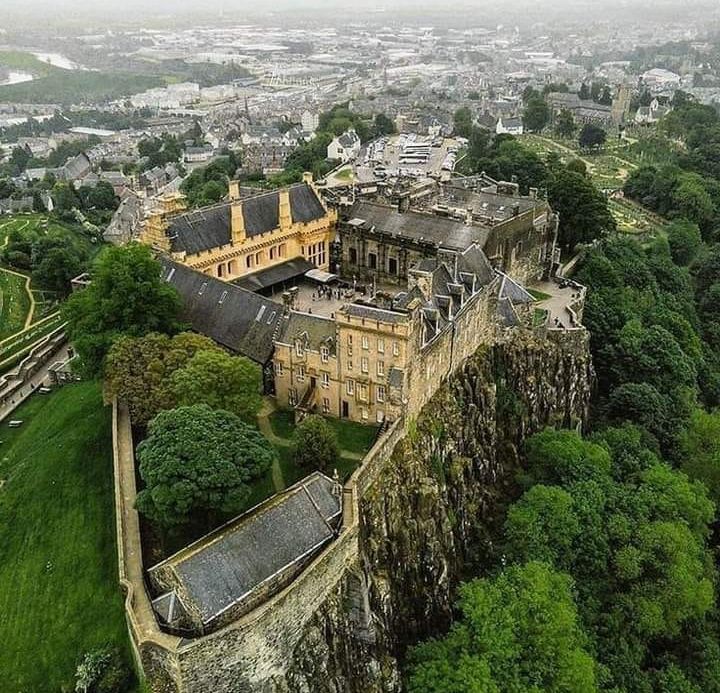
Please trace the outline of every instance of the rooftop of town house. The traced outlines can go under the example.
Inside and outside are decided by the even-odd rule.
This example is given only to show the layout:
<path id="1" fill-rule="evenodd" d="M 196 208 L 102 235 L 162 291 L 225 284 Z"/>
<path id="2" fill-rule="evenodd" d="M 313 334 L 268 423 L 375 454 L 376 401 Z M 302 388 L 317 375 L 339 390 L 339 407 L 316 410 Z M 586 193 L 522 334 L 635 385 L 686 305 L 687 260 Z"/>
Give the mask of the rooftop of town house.
<path id="1" fill-rule="evenodd" d="M 480 189 L 474 189 L 468 188 L 457 182 L 453 181 L 443 187 L 439 203 L 465 210 L 471 209 L 474 216 L 484 217 L 489 222 L 496 223 L 528 211 L 534 208 L 546 208 L 547 202 L 528 196 L 510 193 L 511 187 L 516 184 L 493 181 Z"/>
<path id="2" fill-rule="evenodd" d="M 257 590 L 287 569 L 311 556 L 334 537 L 341 514 L 341 500 L 334 481 L 319 472 L 314 472 L 306 478 L 193 543 L 150 569 L 150 576 L 161 570 L 171 570 L 182 589 L 169 591 L 176 599 L 160 595 L 154 602 L 158 614 L 163 617 L 172 610 L 187 613 L 199 613 L 204 626 L 209 624 L 226 610 L 252 598 Z"/>

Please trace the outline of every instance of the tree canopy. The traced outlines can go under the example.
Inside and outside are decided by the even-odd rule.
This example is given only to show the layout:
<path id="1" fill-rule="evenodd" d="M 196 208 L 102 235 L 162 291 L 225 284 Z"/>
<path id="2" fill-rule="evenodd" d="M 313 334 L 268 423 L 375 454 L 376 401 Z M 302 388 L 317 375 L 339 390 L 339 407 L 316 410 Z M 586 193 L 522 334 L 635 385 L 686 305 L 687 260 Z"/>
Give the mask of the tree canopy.
<path id="1" fill-rule="evenodd" d="M 243 356 L 233 356 L 219 349 L 200 349 L 195 352 L 186 363 L 172 373 L 170 380 L 170 388 L 178 405 L 206 404 L 215 409 L 222 409 L 232 412 L 248 423 L 254 424 L 261 405 L 262 374 L 259 366 Z"/>
<path id="2" fill-rule="evenodd" d="M 496 578 L 474 580 L 461 587 L 458 607 L 461 615 L 444 638 L 425 643 L 412 650 L 408 689 L 410 693 L 518 693 L 535 692 L 591 693 L 598 690 L 595 662 L 587 647 L 573 599 L 571 579 L 542 563 L 534 561 L 504 569 Z"/>
<path id="3" fill-rule="evenodd" d="M 142 336 L 150 332 L 177 332 L 180 299 L 174 287 L 161 280 L 160 266 L 147 246 L 133 243 L 126 246 L 109 248 L 100 255 L 92 270 L 92 280 L 89 286 L 71 295 L 63 307 L 62 314 L 67 323 L 67 333 L 78 354 L 81 369 L 89 376 L 99 376 L 102 372 L 106 355 L 113 343 L 123 335 Z"/>
<path id="4" fill-rule="evenodd" d="M 521 564 L 527 561 L 544 561 L 573 578 L 578 590 L 578 607 L 585 630 L 595 641 L 594 649 L 606 670 L 604 676 L 619 690 L 642 690 L 636 686 L 653 675 L 643 664 L 660 651 L 657 638 L 673 651 L 673 639 L 681 638 L 684 627 L 706 616 L 714 606 L 714 571 L 707 542 L 714 509 L 703 486 L 663 463 L 644 445 L 640 432 L 628 427 L 599 433 L 593 441 L 582 440 L 574 433 L 546 431 L 527 440 L 529 475 L 535 482 L 508 511 L 505 533 L 508 557 Z"/>
<path id="5" fill-rule="evenodd" d="M 104 386 L 107 400 L 116 396 L 127 403 L 133 424 L 145 425 L 162 410 L 172 408 L 178 404 L 178 398 L 172 387 L 171 375 L 186 365 L 198 352 L 209 353 L 222 353 L 212 340 L 201 335 L 187 332 L 182 332 L 171 337 L 165 334 L 151 333 L 141 337 L 122 336 L 110 348 L 106 361 Z"/>
<path id="6" fill-rule="evenodd" d="M 274 460 L 275 452 L 258 430 L 244 423 L 236 415 L 201 404 L 162 411 L 149 424 L 147 437 L 138 447 L 139 472 L 145 487 L 137 494 L 136 505 L 139 511 L 164 527 L 188 524 L 198 515 L 218 521 L 221 516 L 240 511 L 249 494 L 249 483 L 267 470 Z"/>
<path id="7" fill-rule="evenodd" d="M 524 126 L 530 131 L 539 132 L 547 125 L 550 119 L 550 110 L 544 99 L 540 96 L 535 96 L 526 102 L 522 117 Z"/>
<path id="8" fill-rule="evenodd" d="M 293 435 L 294 455 L 295 462 L 299 467 L 307 469 L 318 469 L 324 471 L 332 470 L 333 465 L 337 463 L 339 453 L 337 440 L 333 430 L 325 419 L 318 415 L 311 415 L 304 418 L 296 427 Z"/>

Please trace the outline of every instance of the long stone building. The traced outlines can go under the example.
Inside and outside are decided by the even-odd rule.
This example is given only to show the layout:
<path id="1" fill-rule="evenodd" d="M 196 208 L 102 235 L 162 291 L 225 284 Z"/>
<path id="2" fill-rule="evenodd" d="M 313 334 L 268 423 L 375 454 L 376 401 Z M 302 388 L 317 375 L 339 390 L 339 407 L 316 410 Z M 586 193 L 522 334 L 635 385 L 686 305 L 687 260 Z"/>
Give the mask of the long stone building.
<path id="1" fill-rule="evenodd" d="M 148 219 L 141 239 L 185 265 L 210 275 L 229 281 L 278 266 L 293 258 L 303 258 L 317 268 L 327 269 L 330 259 L 330 245 L 334 238 L 336 215 L 335 211 L 328 208 L 312 184 L 311 178 L 306 178 L 304 182 L 276 191 L 262 192 L 242 198 L 239 183 L 231 182 L 229 201 L 192 211 L 185 211 L 177 203 L 177 195 L 169 208 L 161 208 Z"/>

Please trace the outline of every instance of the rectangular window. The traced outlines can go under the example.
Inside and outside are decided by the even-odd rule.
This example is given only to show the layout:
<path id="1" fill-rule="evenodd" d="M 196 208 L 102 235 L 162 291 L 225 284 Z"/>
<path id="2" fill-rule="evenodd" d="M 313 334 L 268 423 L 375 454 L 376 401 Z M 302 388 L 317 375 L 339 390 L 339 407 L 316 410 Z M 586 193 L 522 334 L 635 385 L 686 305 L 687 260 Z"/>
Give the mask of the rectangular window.
<path id="1" fill-rule="evenodd" d="M 353 369 L 353 363 L 352 359 L 348 359 L 346 365 L 348 371 L 352 371 Z"/>
<path id="2" fill-rule="evenodd" d="M 384 339 L 378 339 L 377 345 L 377 349 L 378 353 L 384 353 L 385 349 L 384 348 Z"/>
<path id="3" fill-rule="evenodd" d="M 269 259 L 271 260 L 275 259 L 276 249 L 275 245 L 269 248 Z"/>
<path id="4" fill-rule="evenodd" d="M 346 392 L 349 396 L 354 394 L 354 381 L 350 379 L 346 381 Z"/>
<path id="5" fill-rule="evenodd" d="M 297 403 L 297 390 L 294 388 L 290 388 L 288 392 L 288 399 L 290 406 L 295 406 Z"/>
<path id="6" fill-rule="evenodd" d="M 329 359 L 329 348 L 325 346 L 320 347 L 321 360 L 323 363 L 327 363 Z"/>
<path id="7" fill-rule="evenodd" d="M 302 343 L 298 341 L 295 346 L 296 346 L 296 355 L 300 357 L 304 356 L 304 351 Z"/>
<path id="8" fill-rule="evenodd" d="M 377 402 L 380 403 L 384 403 L 385 401 L 385 387 L 383 386 L 377 386 L 376 390 L 376 394 Z"/>
<path id="9" fill-rule="evenodd" d="M 400 355 L 400 347 L 399 342 L 395 341 L 393 343 L 393 356 L 397 356 L 396 357 Z"/>
<path id="10" fill-rule="evenodd" d="M 361 369 L 362 373 L 367 373 L 369 372 L 369 368 L 368 359 L 367 357 L 362 357 L 361 362 Z"/>
<path id="11" fill-rule="evenodd" d="M 299 365 L 297 368 L 297 378 L 298 382 L 303 382 L 305 379 L 305 369 L 303 365 Z"/>
<path id="12" fill-rule="evenodd" d="M 364 350 L 368 350 L 369 348 L 369 342 L 368 337 L 363 335 L 362 338 L 362 349 Z"/>
<path id="13" fill-rule="evenodd" d="M 368 395 L 368 385 L 364 383 L 358 383 L 358 396 L 360 400 L 366 402 L 369 400 Z"/>
<path id="14" fill-rule="evenodd" d="M 284 368 L 283 363 L 278 361 L 275 365 L 276 369 L 276 375 L 281 376 L 285 375 L 284 374 Z"/>
<path id="15" fill-rule="evenodd" d="M 283 243 L 278 246 L 278 253 L 279 257 L 285 257 L 286 255 L 286 245 L 287 244 Z"/>
<path id="16" fill-rule="evenodd" d="M 328 388 L 330 383 L 329 374 L 328 372 L 322 372 L 321 375 L 321 386 L 324 388 Z"/>
<path id="17" fill-rule="evenodd" d="M 361 417 L 363 420 L 367 420 L 368 418 L 368 412 L 366 408 L 361 408 Z"/>
<path id="18" fill-rule="evenodd" d="M 323 398 L 323 413 L 325 414 L 329 414 L 330 410 L 330 400 L 327 398 Z"/>
<path id="19" fill-rule="evenodd" d="M 377 375 L 380 376 L 384 376 L 385 372 L 384 367 L 384 361 L 378 361 L 377 364 Z"/>

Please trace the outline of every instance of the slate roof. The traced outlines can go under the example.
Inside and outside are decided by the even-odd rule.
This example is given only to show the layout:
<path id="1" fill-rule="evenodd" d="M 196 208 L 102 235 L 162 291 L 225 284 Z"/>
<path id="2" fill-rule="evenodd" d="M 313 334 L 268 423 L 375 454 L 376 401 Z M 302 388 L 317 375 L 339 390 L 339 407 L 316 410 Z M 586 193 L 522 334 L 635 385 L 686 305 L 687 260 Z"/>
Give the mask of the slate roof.
<path id="1" fill-rule="evenodd" d="M 285 310 L 283 306 L 269 299 L 161 257 L 162 277 L 176 288 L 182 297 L 183 307 L 180 317 L 191 325 L 193 330 L 207 336 L 229 349 L 263 365 L 271 359 L 273 352 L 273 342 Z"/>
<path id="2" fill-rule="evenodd" d="M 297 257 L 286 261 L 244 276 L 232 282 L 234 284 L 250 291 L 259 291 L 276 285 L 283 282 L 302 276 L 307 272 L 315 267 L 313 264 L 301 257 Z"/>
<path id="3" fill-rule="evenodd" d="M 343 306 L 338 310 L 339 313 L 355 317 L 379 321 L 392 324 L 399 324 L 408 320 L 408 314 L 379 308 L 361 303 L 351 303 Z"/>
<path id="4" fill-rule="evenodd" d="M 62 169 L 64 179 L 72 181 L 81 178 L 91 170 L 91 163 L 87 155 L 83 152 L 66 162 Z"/>
<path id="5" fill-rule="evenodd" d="M 451 182 L 443 187 L 443 202 L 467 209 L 472 209 L 474 213 L 490 216 L 495 216 L 503 206 L 508 217 L 512 215 L 513 207 L 517 206 L 521 214 L 537 206 L 547 205 L 544 200 L 537 200 L 527 196 L 516 196 L 493 192 L 484 191 L 478 192 L 466 188 L 461 185 Z"/>
<path id="6" fill-rule="evenodd" d="M 499 299 L 508 298 L 513 305 L 521 303 L 526 304 L 533 303 L 535 300 L 529 292 L 516 281 L 506 274 L 502 274 L 502 283 L 499 292 Z"/>
<path id="7" fill-rule="evenodd" d="M 460 255 L 458 265 L 458 271 L 461 273 L 465 272 L 474 274 L 479 285 L 482 286 L 489 284 L 495 277 L 495 272 L 485 254 L 477 245 L 473 245 L 468 248 Z"/>
<path id="8" fill-rule="evenodd" d="M 189 212 L 173 217 L 170 221 L 167 234 L 170 239 L 172 252 L 185 252 L 193 254 L 230 244 L 231 240 L 231 202 L 217 205 Z M 279 191 L 271 191 L 242 199 L 239 203 L 242 207 L 246 236 L 251 237 L 277 229 L 279 225 Z M 292 222 L 306 223 L 321 218 L 327 213 L 312 187 L 305 183 L 301 183 L 288 187 Z"/>
<path id="9" fill-rule="evenodd" d="M 319 472 L 315 472 L 298 483 L 187 547 L 151 569 L 150 573 L 164 567 L 170 567 L 183 588 L 179 593 L 186 602 L 185 611 L 198 611 L 204 625 L 210 624 L 218 616 L 232 606 L 252 597 L 254 591 L 269 579 L 317 551 L 335 536 L 335 529 L 341 514 L 340 497 L 334 492 L 334 482 Z"/>
<path id="10" fill-rule="evenodd" d="M 318 352 L 321 346 L 328 346 L 333 354 L 335 341 L 336 325 L 335 320 L 330 318 L 296 311 L 291 311 L 284 319 L 277 341 L 289 345 L 294 344 L 296 339 L 303 339 L 309 348 Z"/>
<path id="11" fill-rule="evenodd" d="M 369 229 L 374 227 L 378 233 L 405 238 L 416 241 L 423 241 L 441 247 L 458 250 L 463 250 L 474 242 L 484 245 L 488 235 L 488 229 L 476 226 L 471 226 L 448 218 L 412 211 L 401 213 L 391 206 L 362 201 L 355 203 L 349 213 L 350 221 L 362 220 L 364 224 L 353 224 L 361 228 Z"/>

